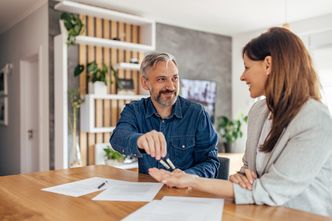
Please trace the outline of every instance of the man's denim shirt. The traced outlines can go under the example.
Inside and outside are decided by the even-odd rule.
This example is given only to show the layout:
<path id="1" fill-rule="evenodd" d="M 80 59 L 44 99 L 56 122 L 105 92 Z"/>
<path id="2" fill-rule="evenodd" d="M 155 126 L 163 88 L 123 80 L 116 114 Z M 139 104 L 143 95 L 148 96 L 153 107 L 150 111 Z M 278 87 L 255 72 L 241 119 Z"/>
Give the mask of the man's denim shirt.
<path id="1" fill-rule="evenodd" d="M 169 118 L 165 119 L 161 118 L 154 107 L 150 98 L 144 98 L 139 101 L 135 101 L 126 105 L 122 113 L 119 121 L 110 139 L 110 143 L 114 149 L 126 155 L 134 155 L 138 157 L 139 163 L 139 173 L 148 173 L 148 169 L 153 167 L 166 169 L 156 159 L 145 153 L 145 151 L 137 148 L 137 139 L 142 135 L 153 130 L 159 131 L 163 133 L 167 142 L 167 155 L 176 167 L 188 173 L 211 178 L 216 176 L 219 164 L 216 145 L 218 137 L 211 123 L 208 115 L 201 105 L 189 101 L 179 96 L 176 102 L 173 106 L 172 113 Z"/>

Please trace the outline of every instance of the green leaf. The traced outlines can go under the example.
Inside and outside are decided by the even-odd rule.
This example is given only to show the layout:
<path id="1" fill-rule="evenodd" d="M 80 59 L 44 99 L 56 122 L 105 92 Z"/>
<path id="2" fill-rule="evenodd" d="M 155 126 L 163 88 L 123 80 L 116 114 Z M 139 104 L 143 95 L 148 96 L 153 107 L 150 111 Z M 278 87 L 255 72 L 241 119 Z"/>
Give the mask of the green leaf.
<path id="1" fill-rule="evenodd" d="M 81 74 L 84 70 L 84 65 L 79 64 L 75 67 L 74 71 L 74 75 L 75 77 Z"/>
<path id="2" fill-rule="evenodd" d="M 64 25 L 66 28 L 68 32 L 67 43 L 68 44 L 70 45 L 75 43 L 76 37 L 77 36 L 82 32 L 84 24 L 83 23 L 78 15 L 75 15 L 71 13 L 63 12 L 60 17 L 60 19 L 64 21 Z"/>
<path id="3" fill-rule="evenodd" d="M 123 155 L 115 150 L 109 146 L 106 147 L 108 148 L 104 148 L 105 156 L 108 159 L 118 160 L 122 160 L 124 159 L 124 155 Z"/>

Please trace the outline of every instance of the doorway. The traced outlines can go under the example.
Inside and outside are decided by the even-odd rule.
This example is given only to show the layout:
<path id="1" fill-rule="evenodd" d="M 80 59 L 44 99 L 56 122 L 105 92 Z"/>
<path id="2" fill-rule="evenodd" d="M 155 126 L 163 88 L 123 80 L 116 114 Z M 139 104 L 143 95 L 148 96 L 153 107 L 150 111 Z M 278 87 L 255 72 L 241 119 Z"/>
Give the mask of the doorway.
<path id="1" fill-rule="evenodd" d="M 21 173 L 27 173 L 40 171 L 40 167 L 41 163 L 40 161 L 41 155 L 39 131 L 39 98 L 40 90 L 39 92 L 40 72 L 39 53 L 37 52 L 20 61 L 20 82 L 21 82 L 20 86 L 21 106 L 20 110 L 21 122 L 21 128 L 20 130 L 21 134 L 20 138 L 21 146 L 20 156 L 21 162 Z"/>

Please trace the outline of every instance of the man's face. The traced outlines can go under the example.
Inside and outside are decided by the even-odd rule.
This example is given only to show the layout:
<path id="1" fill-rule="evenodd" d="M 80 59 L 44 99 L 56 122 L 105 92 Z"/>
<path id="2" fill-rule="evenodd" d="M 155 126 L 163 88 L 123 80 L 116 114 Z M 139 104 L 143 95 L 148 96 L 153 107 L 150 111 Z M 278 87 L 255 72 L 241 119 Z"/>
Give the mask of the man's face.
<path id="1" fill-rule="evenodd" d="M 179 77 L 178 70 L 175 64 L 172 61 L 164 62 L 165 61 L 157 63 L 154 67 L 150 69 L 145 77 L 142 77 L 142 85 L 144 89 L 149 90 L 150 94 L 152 100 L 156 103 L 162 108 L 171 107 L 176 101 L 177 97 L 179 93 Z"/>

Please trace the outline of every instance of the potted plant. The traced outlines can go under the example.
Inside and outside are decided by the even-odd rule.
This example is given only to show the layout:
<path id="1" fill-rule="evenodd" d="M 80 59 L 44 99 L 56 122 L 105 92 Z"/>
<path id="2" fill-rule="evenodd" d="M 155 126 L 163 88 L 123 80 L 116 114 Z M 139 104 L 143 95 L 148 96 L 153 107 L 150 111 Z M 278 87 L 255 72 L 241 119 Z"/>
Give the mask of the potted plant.
<path id="1" fill-rule="evenodd" d="M 83 23 L 79 17 L 80 16 L 71 13 L 63 12 L 60 17 L 60 25 L 61 31 L 62 33 L 67 35 L 67 44 L 70 45 L 74 44 L 76 40 L 76 36 L 80 35 L 82 33 L 84 24 Z"/>
<path id="2" fill-rule="evenodd" d="M 87 75 L 89 83 L 89 93 L 102 94 L 107 94 L 107 80 L 106 75 L 108 71 L 108 69 L 107 65 L 103 64 L 102 67 L 103 68 L 99 68 L 96 62 L 97 61 L 93 61 L 87 64 L 87 71 L 88 75 Z"/>
<path id="3" fill-rule="evenodd" d="M 102 64 L 102 68 L 99 68 L 96 62 L 97 61 L 93 61 L 87 64 L 87 79 L 89 82 L 88 89 L 89 87 L 89 93 L 100 94 L 107 94 L 107 76 L 108 68 L 106 64 Z M 80 64 L 75 67 L 74 74 L 75 76 L 79 76 L 83 71 L 85 66 Z M 112 75 L 113 73 L 116 82 L 118 78 L 118 70 L 114 69 L 111 64 L 109 69 L 111 73 Z M 112 78 L 109 79 L 111 85 L 113 83 Z"/>
<path id="4" fill-rule="evenodd" d="M 109 145 L 107 145 L 107 147 L 103 149 L 105 154 L 105 164 L 108 165 L 117 165 L 122 164 L 125 158 L 125 156 L 115 150 Z"/>
<path id="5" fill-rule="evenodd" d="M 247 122 L 247 117 L 242 114 L 238 117 L 238 118 L 233 120 L 225 116 L 219 116 L 217 119 L 217 130 L 221 137 L 221 141 L 225 150 L 225 152 L 231 152 L 231 146 L 237 139 L 242 137 L 243 134 L 241 129 L 242 125 L 242 124 Z"/>

